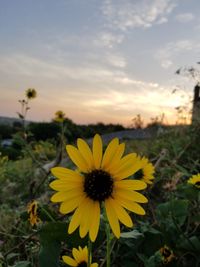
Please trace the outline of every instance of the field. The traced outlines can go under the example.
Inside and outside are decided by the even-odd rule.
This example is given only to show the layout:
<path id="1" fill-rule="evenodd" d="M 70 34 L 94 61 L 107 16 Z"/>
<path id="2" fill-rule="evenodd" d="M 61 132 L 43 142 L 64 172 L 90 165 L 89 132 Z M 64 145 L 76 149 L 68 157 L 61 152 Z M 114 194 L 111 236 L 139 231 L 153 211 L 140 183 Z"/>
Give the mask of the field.
<path id="1" fill-rule="evenodd" d="M 116 238 L 117 234 L 110 230 L 108 221 L 104 212 L 101 216 L 99 231 L 94 243 L 90 241 L 87 234 L 84 238 L 80 238 L 78 229 L 71 234 L 68 233 L 68 227 L 74 212 L 62 215 L 59 211 L 60 203 L 52 203 L 51 198 L 55 192 L 49 185 L 55 178 L 50 169 L 56 166 L 61 166 L 71 169 L 75 168 L 65 149 L 65 145 L 70 143 L 76 146 L 75 137 L 67 141 L 65 132 L 61 131 L 61 136 L 42 141 L 34 139 L 34 135 L 28 141 L 22 136 L 18 136 L 18 146 L 20 143 L 20 153 L 14 160 L 4 154 L 0 155 L 0 222 L 0 266 L 19 267 L 39 266 L 44 267 L 66 266 L 62 259 L 63 254 L 70 256 L 73 248 L 83 247 L 87 245 L 92 257 L 92 262 L 98 263 L 99 266 L 152 267 L 167 266 L 188 267 L 192 266 L 196 267 L 200 266 L 200 212 L 199 208 L 200 202 L 200 150 L 199 125 L 195 126 L 185 126 L 163 131 L 160 135 L 144 140 L 119 140 L 125 143 L 126 148 L 125 154 L 134 152 L 142 157 L 144 156 L 153 164 L 155 171 L 153 175 L 152 184 L 147 183 L 147 188 L 141 192 L 149 201 L 141 205 L 147 213 L 142 216 L 133 212 L 128 212 L 133 222 L 133 227 L 125 227 L 126 219 L 117 212 L 120 222 L 120 238 Z M 72 266 L 88 266 L 85 262 Z M 128 178 L 134 180 L 134 174 Z M 85 211 L 86 217 L 89 212 Z M 104 149 L 108 146 L 104 144 Z"/>

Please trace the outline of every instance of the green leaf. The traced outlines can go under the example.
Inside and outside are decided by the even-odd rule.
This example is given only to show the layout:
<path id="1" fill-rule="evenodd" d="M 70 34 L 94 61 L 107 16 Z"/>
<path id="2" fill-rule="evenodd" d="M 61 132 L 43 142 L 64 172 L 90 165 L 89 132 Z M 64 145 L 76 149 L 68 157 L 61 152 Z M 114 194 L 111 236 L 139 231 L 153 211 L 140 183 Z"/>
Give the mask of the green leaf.
<path id="1" fill-rule="evenodd" d="M 180 195 L 181 196 L 185 198 L 190 200 L 194 200 L 198 198 L 198 192 L 199 192 L 197 188 L 194 186 L 190 184 L 181 184 L 177 186 L 177 190 Z"/>
<path id="2" fill-rule="evenodd" d="M 157 216 L 160 222 L 167 225 L 174 222 L 181 226 L 183 225 L 188 214 L 188 209 L 189 201 L 187 200 L 175 200 L 177 199 L 158 205 L 156 212 L 157 212 Z"/>
<path id="3" fill-rule="evenodd" d="M 59 259 L 61 247 L 61 242 L 57 241 L 50 240 L 52 241 L 50 242 L 43 242 L 40 249 L 39 256 L 39 267 L 58 267 L 59 265 Z"/>
<path id="4" fill-rule="evenodd" d="M 31 267 L 31 265 L 30 261 L 18 261 L 20 262 L 16 262 L 18 263 L 13 266 L 14 267 Z"/>
<path id="5" fill-rule="evenodd" d="M 143 236 L 143 234 L 136 230 L 133 230 L 129 232 L 125 232 L 121 233 L 120 237 L 123 238 L 130 238 L 137 239 L 139 237 Z"/>
<path id="6" fill-rule="evenodd" d="M 28 261 L 20 261 L 17 263 L 12 267 L 31 267 L 31 263 Z"/>
<path id="7" fill-rule="evenodd" d="M 193 236 L 187 239 L 183 237 L 181 238 L 180 239 L 178 243 L 178 245 L 179 247 L 184 249 L 187 250 L 192 251 L 190 250 L 196 251 L 200 251 L 200 241 L 197 236 Z"/>
<path id="8" fill-rule="evenodd" d="M 67 233 L 68 225 L 67 223 L 59 222 L 49 222 L 44 225 L 39 232 L 41 245 L 39 255 L 39 267 L 55 267 L 59 266 L 60 255 L 61 247 L 61 242 L 66 242 L 66 243 L 69 247 L 73 247 L 78 245 L 82 246 L 87 244 L 87 241 L 85 237 L 85 239 L 81 239 L 78 234 L 78 232 L 73 233 L 75 234 L 70 235 Z"/>
<path id="9" fill-rule="evenodd" d="M 169 204 L 169 208 L 171 213 L 173 217 L 180 226 L 182 226 L 183 225 L 188 214 L 188 209 L 189 201 L 187 200 L 172 200 Z"/>
<path id="10" fill-rule="evenodd" d="M 159 252 L 160 251 L 156 251 L 156 253 L 149 258 L 145 263 L 144 266 L 147 267 L 155 267 L 160 266 L 162 262 L 162 258 Z"/>
<path id="11" fill-rule="evenodd" d="M 9 253 L 6 258 L 8 260 L 12 259 L 20 255 L 19 253 Z"/>

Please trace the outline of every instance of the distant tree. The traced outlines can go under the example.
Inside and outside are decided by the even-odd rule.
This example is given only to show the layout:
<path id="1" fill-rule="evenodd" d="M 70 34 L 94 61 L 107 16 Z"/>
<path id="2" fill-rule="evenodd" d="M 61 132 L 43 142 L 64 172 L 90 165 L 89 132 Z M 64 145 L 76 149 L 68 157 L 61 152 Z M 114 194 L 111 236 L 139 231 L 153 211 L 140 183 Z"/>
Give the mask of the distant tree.
<path id="1" fill-rule="evenodd" d="M 1 126 L 0 124 L 0 139 L 4 139 L 11 138 L 13 133 L 14 133 L 14 130 L 12 126 L 6 124 L 2 124 Z"/>
<path id="2" fill-rule="evenodd" d="M 144 122 L 140 114 L 137 114 L 132 120 L 132 125 L 131 126 L 136 129 L 140 129 L 143 128 Z"/>
<path id="3" fill-rule="evenodd" d="M 44 140 L 56 138 L 58 134 L 60 129 L 59 130 L 59 125 L 55 123 L 50 122 L 37 122 L 39 123 L 34 122 L 33 124 L 33 122 L 29 124 L 27 128 L 32 134 L 36 141 L 37 139 L 37 141 L 41 140 L 45 141 Z"/>

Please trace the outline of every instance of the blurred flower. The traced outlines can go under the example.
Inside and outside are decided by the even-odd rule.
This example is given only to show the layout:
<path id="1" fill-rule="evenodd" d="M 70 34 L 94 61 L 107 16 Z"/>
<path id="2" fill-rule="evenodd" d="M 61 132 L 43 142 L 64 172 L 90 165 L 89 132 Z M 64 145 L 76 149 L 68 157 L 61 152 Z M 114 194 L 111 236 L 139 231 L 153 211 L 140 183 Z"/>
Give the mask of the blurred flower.
<path id="1" fill-rule="evenodd" d="M 72 258 L 68 256 L 62 256 L 63 261 L 70 266 L 79 267 L 87 267 L 88 259 L 88 248 L 86 246 L 82 249 L 79 245 L 79 249 L 73 248 L 72 252 L 73 258 Z M 96 263 L 91 263 L 92 259 L 91 259 L 90 263 L 90 267 L 98 267 L 98 264 Z"/>
<path id="2" fill-rule="evenodd" d="M 51 202 L 61 202 L 60 212 L 66 214 L 75 211 L 70 222 L 68 232 L 72 233 L 79 227 L 80 236 L 83 237 L 89 232 L 90 239 L 94 241 L 98 233 L 100 220 L 100 208 L 102 204 L 104 205 L 108 221 L 115 236 L 118 238 L 120 237 L 120 226 L 119 221 L 129 227 L 134 226 L 131 219 L 125 208 L 139 215 L 144 215 L 146 211 L 137 203 L 144 203 L 148 202 L 147 198 L 135 190 L 142 190 L 146 188 L 146 183 L 139 180 L 131 180 L 125 179 L 138 171 L 140 167 L 140 163 L 136 154 L 132 153 L 122 157 L 125 149 L 125 143 L 119 144 L 118 138 L 114 138 L 108 145 L 103 155 L 102 138 L 96 134 L 93 140 L 92 151 L 85 141 L 79 138 L 77 142 L 78 149 L 70 144 L 66 146 L 68 154 L 71 159 L 78 168 L 79 172 L 65 168 L 60 167 L 56 167 L 51 170 L 53 175 L 58 178 L 50 184 L 50 187 L 57 191 L 51 198 Z"/>
<path id="3" fill-rule="evenodd" d="M 188 181 L 188 183 L 193 185 L 199 189 L 200 189 L 200 173 L 196 175 L 193 175 Z"/>
<path id="4" fill-rule="evenodd" d="M 163 261 L 164 264 L 167 264 L 172 261 L 175 257 L 172 250 L 167 246 L 166 245 L 160 249 L 160 251 Z"/>
<path id="5" fill-rule="evenodd" d="M 154 174 L 155 170 L 153 164 L 152 166 L 152 162 L 151 164 L 148 159 L 144 157 L 140 158 L 139 156 L 140 160 L 140 167 L 138 171 L 134 174 L 134 178 L 137 179 L 141 180 L 148 184 L 152 184 L 152 180 L 154 179 Z"/>
<path id="6" fill-rule="evenodd" d="M 36 90 L 32 88 L 30 88 L 26 90 L 25 94 L 28 99 L 31 99 L 36 98 L 37 94 Z"/>
<path id="7" fill-rule="evenodd" d="M 63 122 L 65 118 L 65 113 L 62 111 L 60 110 L 56 112 L 55 115 L 54 121 L 59 122 Z"/>
<path id="8" fill-rule="evenodd" d="M 34 200 L 28 204 L 27 211 L 29 215 L 29 219 L 30 223 L 32 226 L 36 225 L 41 221 L 39 217 L 38 216 L 37 212 L 38 208 L 38 202 Z"/>

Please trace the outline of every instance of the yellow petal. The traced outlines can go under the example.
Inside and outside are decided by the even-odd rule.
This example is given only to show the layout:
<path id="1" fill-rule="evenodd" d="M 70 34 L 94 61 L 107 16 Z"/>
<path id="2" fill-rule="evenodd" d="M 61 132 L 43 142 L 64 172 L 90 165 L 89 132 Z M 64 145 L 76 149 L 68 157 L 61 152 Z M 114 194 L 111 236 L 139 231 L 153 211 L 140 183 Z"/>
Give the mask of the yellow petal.
<path id="1" fill-rule="evenodd" d="M 62 256 L 63 261 L 67 264 L 71 266 L 77 266 L 77 262 L 75 260 L 68 256 Z"/>
<path id="2" fill-rule="evenodd" d="M 92 242 L 94 242 L 96 239 L 98 233 L 100 221 L 100 206 L 98 201 L 94 201 L 96 202 L 93 202 L 93 211 L 91 224 L 89 232 L 89 235 Z"/>
<path id="3" fill-rule="evenodd" d="M 94 161 L 93 156 L 91 150 L 88 145 L 83 139 L 79 138 L 77 141 L 77 145 L 80 152 L 85 161 L 86 161 L 89 168 L 90 169 L 92 169 L 94 166 Z"/>
<path id="4" fill-rule="evenodd" d="M 72 190 L 67 191 L 63 191 L 55 193 L 51 198 L 51 201 L 54 202 L 61 202 L 71 198 L 78 197 L 78 196 L 83 194 L 83 190 L 81 188 L 77 188 Z"/>
<path id="5" fill-rule="evenodd" d="M 75 231 L 80 224 L 81 220 L 81 217 L 84 216 L 84 207 L 87 201 L 87 198 L 85 198 L 81 203 L 77 209 L 75 211 L 73 215 L 69 225 L 68 232 L 70 234 Z"/>
<path id="6" fill-rule="evenodd" d="M 66 148 L 68 154 L 71 159 L 78 168 L 83 172 L 88 172 L 89 167 L 88 166 L 81 154 L 77 148 L 71 145 L 67 145 Z"/>
<path id="7" fill-rule="evenodd" d="M 115 184 L 115 188 L 129 189 L 132 190 L 142 190 L 146 188 L 147 187 L 146 183 L 140 180 L 119 180 L 121 181 L 116 181 Z"/>
<path id="8" fill-rule="evenodd" d="M 113 169 L 115 171 L 118 167 L 120 163 L 120 161 L 125 149 L 125 144 L 123 143 L 121 143 L 118 147 L 115 154 L 114 155 L 111 162 L 110 162 L 108 170 L 109 170 L 111 173 Z"/>
<path id="9" fill-rule="evenodd" d="M 87 198 L 87 202 L 85 203 L 84 210 L 84 216 L 81 218 L 79 231 L 80 235 L 81 238 L 85 237 L 87 233 L 89 230 L 90 226 L 93 213 L 93 201 L 91 199 Z"/>
<path id="10" fill-rule="evenodd" d="M 109 200 L 112 198 L 109 198 L 105 200 L 105 205 L 107 217 L 111 228 L 115 236 L 118 238 L 120 237 L 120 228 L 118 219 L 115 211 L 112 205 L 112 202 Z"/>
<path id="11" fill-rule="evenodd" d="M 137 154 L 135 153 L 131 153 L 125 156 L 121 159 L 119 164 L 117 168 L 116 167 L 116 172 L 118 172 L 122 170 L 128 166 L 134 164 L 137 160 L 138 162 Z"/>
<path id="12" fill-rule="evenodd" d="M 97 134 L 94 136 L 93 143 L 93 155 L 95 168 L 98 169 L 100 168 L 102 159 L 102 141 L 101 137 Z"/>
<path id="13" fill-rule="evenodd" d="M 76 182 L 78 181 L 74 182 L 73 180 L 68 181 L 64 180 L 56 180 L 52 182 L 49 185 L 51 188 L 57 191 L 66 191 L 71 190 L 76 188 L 80 188 L 82 187 L 83 189 L 83 182 L 81 181 Z"/>
<path id="14" fill-rule="evenodd" d="M 112 202 L 112 206 L 113 206 L 115 211 L 118 218 L 122 223 L 128 227 L 132 227 L 133 225 L 132 221 L 130 217 L 126 211 L 124 209 L 118 202 L 111 198 L 110 201 Z"/>
<path id="15" fill-rule="evenodd" d="M 82 260 L 81 254 L 79 250 L 75 248 L 72 249 L 72 254 L 74 258 L 77 263 L 81 262 Z"/>
<path id="16" fill-rule="evenodd" d="M 145 210 L 138 204 L 130 200 L 129 200 L 122 198 L 118 198 L 117 200 L 122 206 L 130 211 L 131 211 L 139 215 L 145 215 Z"/>
<path id="17" fill-rule="evenodd" d="M 114 138 L 109 144 L 106 149 L 102 160 L 102 168 L 109 168 L 109 164 L 111 161 L 115 153 L 118 148 L 119 144 L 119 142 L 118 138 Z"/>
<path id="18" fill-rule="evenodd" d="M 67 200 L 67 201 L 62 202 L 60 207 L 60 211 L 62 214 L 66 214 L 71 212 L 78 207 L 84 198 L 86 196 L 83 194 L 81 195 L 80 195 L 74 198 L 68 199 Z"/>
<path id="19" fill-rule="evenodd" d="M 85 262 L 88 262 L 88 249 L 86 245 L 82 250 L 82 252 L 83 258 Z"/>
<path id="20" fill-rule="evenodd" d="M 147 203 L 148 201 L 148 199 L 146 197 L 139 193 L 138 192 L 124 189 L 119 188 L 117 189 L 116 190 L 114 194 L 125 199 L 131 200 L 135 202 L 142 203 Z"/>
<path id="21" fill-rule="evenodd" d="M 98 264 L 97 263 L 93 263 L 92 262 L 91 267 L 98 267 Z"/>
<path id="22" fill-rule="evenodd" d="M 132 175 L 139 170 L 140 167 L 138 163 L 137 165 L 137 162 L 133 162 L 128 165 L 128 163 L 123 169 L 119 169 L 121 170 L 115 173 L 114 174 L 114 175 L 116 179 L 117 180 L 121 180 L 128 177 Z"/>
<path id="23" fill-rule="evenodd" d="M 65 180 L 67 181 L 71 181 L 71 180 L 75 182 L 79 182 L 83 180 L 83 177 L 77 172 L 73 171 L 73 170 L 61 167 L 55 167 L 51 169 L 52 174 L 59 179 Z"/>

